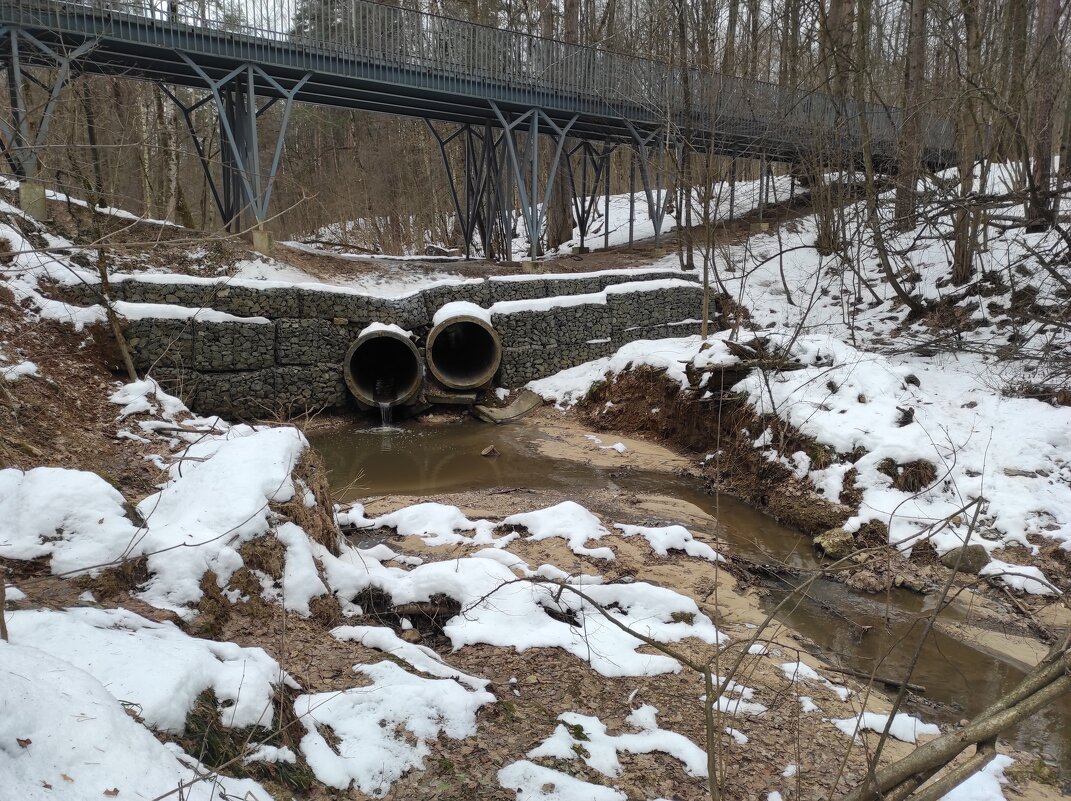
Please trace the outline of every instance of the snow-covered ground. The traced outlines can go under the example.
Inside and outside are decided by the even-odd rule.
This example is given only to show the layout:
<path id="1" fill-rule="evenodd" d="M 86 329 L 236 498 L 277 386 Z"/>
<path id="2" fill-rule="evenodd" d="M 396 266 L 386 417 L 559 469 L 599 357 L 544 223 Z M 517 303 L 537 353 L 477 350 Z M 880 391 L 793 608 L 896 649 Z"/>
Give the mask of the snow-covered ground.
<path id="1" fill-rule="evenodd" d="M 447 595 L 463 610 L 445 622 L 442 631 L 456 650 L 481 645 L 521 652 L 536 648 L 559 649 L 604 676 L 643 677 L 680 672 L 679 661 L 641 646 L 646 642 L 731 644 L 689 596 L 641 581 L 617 582 L 544 564 L 534 568 L 506 548 L 515 542 L 562 538 L 572 551 L 613 563 L 613 543 L 640 536 L 658 555 L 676 549 L 708 566 L 722 557 L 681 525 L 646 527 L 607 522 L 573 501 L 497 519 L 472 520 L 450 505 L 423 502 L 370 519 L 359 504 L 338 515 L 346 525 L 396 531 L 449 553 L 460 545 L 471 547 L 470 555 L 435 561 L 400 556 L 385 545 L 362 550 L 338 541 L 331 550 L 272 509 L 279 502 L 315 503 L 311 492 L 291 471 L 308 444 L 296 429 L 240 426 L 192 414 L 149 379 L 123 386 L 112 394 L 117 424 L 154 447 L 166 473 L 159 491 L 137 504 L 137 523 L 125 516 L 123 495 L 91 472 L 58 469 L 0 470 L 0 545 L 9 559 L 45 559 L 55 574 L 93 574 L 132 556 L 145 555 L 147 576 L 139 595 L 152 606 L 188 618 L 199 608 L 202 578 L 210 569 L 226 600 L 235 603 L 246 597 L 228 579 L 246 565 L 242 545 L 274 537 L 283 549 L 285 564 L 280 579 L 255 570 L 263 599 L 307 618 L 312 598 L 336 597 L 345 616 L 363 612 L 351 600 L 373 587 L 403 606 Z M 268 801 L 267 791 L 254 781 L 229 779 L 204 768 L 174 745 L 162 745 L 150 732 L 179 733 L 199 696 L 211 689 L 223 728 L 272 727 L 287 702 L 303 728 L 296 751 L 255 736 L 244 747 L 242 763 L 302 761 L 325 786 L 381 796 L 409 771 L 422 768 L 439 741 L 472 738 L 482 710 L 515 685 L 491 688 L 486 678 L 459 670 L 432 649 L 403 640 L 389 625 L 341 625 L 330 635 L 384 653 L 390 659 L 354 664 L 350 683 L 329 691 L 308 692 L 263 649 L 198 638 L 130 611 L 95 607 L 91 594 L 78 606 L 5 612 L 11 642 L 0 644 L 0 672 L 10 675 L 0 702 L 0 741 L 0 769 L 18 798 L 50 798 L 51 789 L 75 787 L 83 797 L 157 797 L 182 782 L 187 798 L 211 800 L 235 797 Z M 614 783 L 623 773 L 619 755 L 664 752 L 679 763 L 684 774 L 701 780 L 708 770 L 705 752 L 697 742 L 659 722 L 654 705 L 636 704 L 622 726 L 567 710 L 545 740 L 498 769 L 497 781 L 523 798 L 626 798 Z M 723 694 L 712 703 L 728 739 L 744 745 L 753 720 L 770 712 L 752 687 L 717 678 Z M 809 681 L 828 705 L 849 700 L 849 692 L 800 662 L 786 681 Z M 580 760 L 605 778 L 596 785 L 540 763 Z M 26 600 L 13 587 L 8 598 Z"/>
<path id="2" fill-rule="evenodd" d="M 762 336 L 769 351 L 781 351 L 802 369 L 768 375 L 756 370 L 734 390 L 744 393 L 756 414 L 775 416 L 842 456 L 832 465 L 816 466 L 804 451 L 781 453 L 768 430 L 749 432 L 757 449 L 804 479 L 829 500 L 839 502 L 844 476 L 852 469 L 863 501 L 844 527 L 853 532 L 871 520 L 887 525 L 891 543 L 906 551 L 926 539 L 942 554 L 964 543 L 981 545 L 994 557 L 984 572 L 1013 588 L 1040 595 L 1061 591 L 1035 567 L 1021 564 L 1023 552 L 1037 553 L 1041 542 L 1053 541 L 1071 550 L 1071 409 L 1008 394 L 1032 378 L 1033 360 L 1000 360 L 996 350 L 1013 342 L 1036 343 L 1037 351 L 1071 353 L 1068 340 L 1054 339 L 1041 322 L 1012 326 L 1006 321 L 1016 277 L 1030 251 L 1053 246 L 1055 235 L 1014 233 L 992 237 L 979 259 L 981 271 L 1005 279 L 1004 290 L 987 293 L 969 315 L 977 327 L 959 334 L 954 348 L 931 345 L 936 333 L 923 324 L 903 325 L 904 315 L 872 249 L 864 242 L 855 247 L 855 262 L 869 289 L 837 258 L 819 256 L 813 246 L 818 232 L 815 217 L 804 217 L 795 224 L 713 255 L 712 281 L 748 310 L 752 318 L 738 329 L 715 333 L 706 343 L 694 338 L 629 343 L 616 354 L 529 384 L 532 390 L 563 408 L 581 399 L 595 382 L 640 364 L 660 368 L 686 388 L 685 366 L 726 366 L 736 361 L 724 348 L 727 337 L 743 342 Z M 914 245 L 903 257 L 902 273 L 914 275 L 913 290 L 924 300 L 939 301 L 955 288 L 947 285 L 949 255 L 944 226 L 908 231 L 889 243 L 890 251 Z M 933 466 L 934 478 L 918 492 L 895 488 L 892 474 L 921 459 Z M 994 169 L 990 187 L 997 191 L 1012 177 Z M 1053 280 L 1039 273 L 1032 278 L 1045 294 Z"/>
<path id="3" fill-rule="evenodd" d="M 291 471 L 308 445 L 297 428 L 232 426 L 217 418 L 197 418 L 149 379 L 122 386 L 112 395 L 118 425 L 156 448 L 167 475 L 159 491 L 138 503 L 136 523 L 126 516 L 124 496 L 93 472 L 54 468 L 0 469 L 0 546 L 9 560 L 44 559 L 56 575 L 96 574 L 129 558 L 144 556 L 148 578 L 138 594 L 151 605 L 189 619 L 196 611 L 208 570 L 231 603 L 244 597 L 228 581 L 245 564 L 241 547 L 257 539 L 274 538 L 284 547 L 285 565 L 279 580 L 255 570 L 265 600 L 307 617 L 313 597 L 335 595 L 349 615 L 362 612 L 350 602 L 364 587 L 377 587 L 401 605 L 447 594 L 465 610 L 443 626 L 456 649 L 480 643 L 513 649 L 560 648 L 605 675 L 655 675 L 682 669 L 672 657 L 638 651 L 643 642 L 628 631 L 671 644 L 690 637 L 713 645 L 726 639 L 692 600 L 671 590 L 639 582 L 615 584 L 544 565 L 535 570 L 501 548 L 526 529 L 531 540 L 564 535 L 573 519 L 586 534 L 569 541 L 580 552 L 588 536 L 607 536 L 611 529 L 578 504 L 566 504 L 497 521 L 470 521 L 454 507 L 422 503 L 367 522 L 358 506 L 346 513 L 346 523 L 389 526 L 441 546 L 469 540 L 468 530 L 498 546 L 457 560 L 398 565 L 397 555 L 384 546 L 362 551 L 340 543 L 336 554 L 272 510 L 272 505 L 296 499 L 308 506 L 316 501 Z M 0 701 L 0 728 L 24 746 L 0 749 L 0 768 L 9 779 L 7 789 L 22 798 L 48 797 L 47 790 L 73 783 L 90 794 L 155 797 L 180 782 L 191 781 L 188 797 L 208 799 L 224 793 L 267 800 L 260 785 L 204 775 L 191 757 L 158 742 L 146 729 L 181 733 L 189 711 L 203 691 L 213 691 L 223 727 L 273 726 L 281 686 L 297 692 L 293 710 L 305 728 L 299 751 L 318 780 L 331 787 L 380 795 L 408 770 L 421 767 L 437 739 L 471 737 L 478 709 L 496 700 L 484 679 L 453 669 L 432 650 L 403 641 L 389 627 L 341 626 L 333 635 L 381 650 L 431 679 L 389 661 L 354 666 L 354 685 L 340 691 L 300 694 L 300 686 L 264 650 L 191 637 L 171 623 L 159 623 L 125 610 L 76 607 L 5 612 L 11 643 L 0 643 L 0 671 L 19 675 Z M 652 713 L 637 711 L 640 735 L 623 735 L 620 749 L 668 748 L 700 766 L 696 746 L 679 735 L 656 728 Z M 699 546 L 685 528 L 639 531 L 658 548 Z M 295 753 L 252 740 L 245 758 L 292 761 Z M 127 715 L 123 704 L 135 704 L 140 722 Z M 75 722 L 89 711 L 93 725 Z M 58 704 L 49 699 L 58 692 L 68 700 Z M 9 598 L 26 598 L 13 587 Z"/>
<path id="4" fill-rule="evenodd" d="M 569 254 L 573 248 L 582 244 L 591 248 L 614 247 L 650 239 L 655 235 L 654 210 L 669 208 L 663 214 L 660 232 L 664 235 L 678 229 L 682 216 L 673 205 L 676 201 L 664 188 L 651 191 L 650 203 L 639 185 L 634 196 L 624 193 L 610 194 L 608 201 L 605 195 L 585 199 L 591 208 L 586 236 L 582 237 L 578 223 L 574 228 L 572 236 L 555 250 L 555 254 Z M 693 221 L 697 221 L 707 216 L 712 220 L 725 221 L 749 214 L 759 207 L 761 184 L 758 180 L 736 181 L 732 189 L 728 181 L 714 183 L 706 197 L 698 188 L 692 194 Z M 313 253 L 330 253 L 344 259 L 363 261 L 385 258 L 377 254 L 338 253 L 339 248 L 319 243 L 338 242 L 340 246 L 354 244 L 368 248 L 378 247 L 376 239 L 383 226 L 378 222 L 360 219 L 325 226 L 306 237 L 310 242 L 291 241 L 284 244 Z M 807 191 L 793 185 L 793 179 L 785 174 L 767 179 L 766 204 L 787 202 L 794 192 Z M 509 244 L 513 260 L 527 258 L 530 253 L 529 238 L 521 212 L 515 210 L 512 219 L 513 236 Z M 427 260 L 418 251 L 403 255 L 385 257 L 397 262 Z M 448 262 L 464 256 L 435 256 L 436 261 Z M 546 221 L 544 217 L 542 236 L 545 242 Z M 474 248 L 480 249 L 478 231 Z"/>
<path id="5" fill-rule="evenodd" d="M 312 492 L 293 473 L 309 445 L 298 428 L 245 426 L 194 416 L 150 379 L 115 388 L 116 434 L 149 447 L 163 474 L 157 490 L 137 501 L 89 471 L 46 467 L 0 470 L 0 551 L 7 560 L 40 560 L 55 576 L 94 576 L 126 560 L 143 558 L 146 576 L 136 594 L 148 607 L 193 620 L 211 580 L 229 604 L 258 593 L 230 582 L 243 568 L 253 573 L 262 601 L 307 619 L 318 601 L 333 599 L 345 618 L 363 613 L 355 599 L 386 593 L 394 604 L 421 604 L 446 595 L 463 610 L 443 622 L 442 634 L 454 649 L 556 650 L 603 677 L 667 676 L 685 670 L 681 662 L 649 644 L 731 648 L 734 642 L 691 597 L 643 580 L 617 581 L 548 564 L 533 567 L 509 548 L 531 543 L 558 544 L 611 574 L 620 540 L 641 537 L 657 555 L 680 552 L 712 571 L 723 557 L 681 525 L 633 526 L 602 519 L 573 500 L 496 519 L 473 519 L 446 503 L 421 503 L 369 519 L 358 505 L 338 515 L 349 526 L 394 530 L 444 554 L 438 562 L 395 552 L 384 544 L 368 549 L 318 541 L 279 511 L 280 504 L 316 505 Z M 309 691 L 263 649 L 197 637 L 125 609 L 96 608 L 90 595 L 81 605 L 3 610 L 11 641 L 0 643 L 0 769 L 6 791 L 19 798 L 158 797 L 179 787 L 188 799 L 270 798 L 258 782 L 221 776 L 152 734 L 178 732 L 198 697 L 211 689 L 223 728 L 272 727 L 286 703 L 303 730 L 295 750 L 251 738 L 241 761 L 304 761 L 323 785 L 380 795 L 427 761 L 441 741 L 473 738 L 483 710 L 518 689 L 457 668 L 433 649 L 405 641 L 389 626 L 341 625 L 330 631 L 337 643 L 359 643 L 389 658 L 357 665 L 332 691 Z M 920 356 L 898 348 L 891 296 L 866 253 L 859 258 L 882 302 L 869 308 L 852 303 L 844 266 L 813 255 L 814 221 L 802 220 L 795 230 L 756 239 L 732 251 L 719 280 L 752 311 L 753 327 L 799 362 L 801 369 L 765 380 L 754 374 L 738 387 L 760 414 L 776 415 L 838 453 L 867 450 L 854 464 L 863 502 L 850 527 L 880 519 L 905 551 L 926 536 L 943 552 L 966 540 L 976 499 L 985 498 L 972 539 L 1013 562 L 1029 537 L 1052 539 L 1071 549 L 1071 411 L 1003 395 L 990 357 L 974 354 Z M 496 781 L 522 799 L 623 799 L 621 754 L 665 753 L 690 778 L 706 775 L 706 754 L 696 741 L 674 730 L 653 704 L 632 704 L 628 716 L 614 722 L 572 710 L 557 710 L 535 745 L 499 768 Z M 832 737 L 885 728 L 888 715 L 859 707 L 860 698 L 792 655 L 756 642 L 748 655 L 773 661 L 778 694 L 719 677 L 711 703 L 727 743 L 746 749 L 754 720 L 784 713 L 775 703 L 794 697 L 792 714 L 838 710 L 827 723 Z M 614 355 L 531 385 L 563 407 L 577 401 L 595 381 L 640 365 L 654 366 L 690 389 L 686 369 L 737 365 L 725 343 L 736 331 L 710 337 L 631 343 Z M 36 282 L 45 277 L 77 280 L 76 268 L 64 258 L 33 249 L 13 226 L 1 226 L 17 255 L 4 281 L 43 318 L 79 324 L 100 318 L 43 297 Z M 777 453 L 767 432 L 754 431 L 754 445 L 836 500 L 848 465 L 813 468 L 806 453 Z M 879 464 L 931 461 L 938 477 L 919 494 L 900 491 Z M 937 297 L 944 245 L 935 242 L 911 255 L 924 297 Z M 1004 756 L 947 798 L 1002 799 Z M 278 577 L 247 565 L 246 546 L 275 541 L 284 557 Z M 1053 591 L 1036 568 L 1017 567 L 1001 580 L 1028 593 Z M 892 735 L 910 742 L 937 729 L 902 712 L 892 719 Z M 243 280 L 292 282 L 299 277 L 260 264 Z M 37 374 L 32 362 L 2 355 L 0 369 L 20 378 Z M 581 763 L 602 778 L 593 784 L 561 770 Z M 996 263 L 1024 244 L 990 245 Z M 779 785 L 798 774 L 777 764 Z M 12 586 L 7 600 L 23 604 L 26 594 Z M 987 570 L 999 575 L 1010 569 L 996 559 Z M 769 259 L 779 246 L 798 249 Z"/>

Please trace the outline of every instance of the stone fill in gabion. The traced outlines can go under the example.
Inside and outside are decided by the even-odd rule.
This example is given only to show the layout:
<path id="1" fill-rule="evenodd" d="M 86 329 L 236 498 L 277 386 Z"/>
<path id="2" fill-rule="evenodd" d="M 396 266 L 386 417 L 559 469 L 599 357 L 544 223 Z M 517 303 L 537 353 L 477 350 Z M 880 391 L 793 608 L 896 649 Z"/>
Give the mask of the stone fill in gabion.
<path id="1" fill-rule="evenodd" d="M 260 368 L 272 368 L 275 364 L 275 325 L 269 323 L 218 322 L 216 323 L 196 323 L 193 353 L 193 369 L 205 371 L 252 370 Z"/>
<path id="2" fill-rule="evenodd" d="M 449 301 L 466 300 L 488 309 L 494 302 L 533 300 L 530 305 L 493 312 L 492 319 L 503 346 L 502 364 L 496 382 L 509 388 L 609 354 L 628 341 L 698 334 L 703 292 L 699 286 L 665 285 L 665 273 L 608 275 L 580 274 L 563 278 L 534 277 L 511 281 L 490 279 L 435 287 L 401 298 L 390 299 L 297 287 L 254 287 L 211 282 L 169 283 L 128 280 L 114 283 L 112 296 L 136 302 L 183 305 L 191 319 L 143 319 L 127 321 L 125 329 L 137 368 L 151 373 L 196 411 L 249 419 L 300 414 L 314 409 L 351 404 L 344 382 L 341 360 L 362 329 L 372 322 L 393 323 L 421 338 L 427 334 L 434 313 Z M 98 301 L 94 285 L 82 285 L 67 294 Z M 573 305 L 553 303 L 554 296 L 589 295 Z M 216 310 L 255 320 L 214 320 Z M 636 284 L 619 290 L 602 291 L 622 283 Z M 643 283 L 643 279 L 659 279 L 659 284 Z M 212 311 L 197 307 L 210 302 Z"/>
<path id="3" fill-rule="evenodd" d="M 148 370 L 154 367 L 182 367 L 191 368 L 193 364 L 193 344 L 195 327 L 193 322 L 188 320 L 144 319 L 130 321 L 126 324 L 125 332 L 135 366 L 138 370 Z"/>

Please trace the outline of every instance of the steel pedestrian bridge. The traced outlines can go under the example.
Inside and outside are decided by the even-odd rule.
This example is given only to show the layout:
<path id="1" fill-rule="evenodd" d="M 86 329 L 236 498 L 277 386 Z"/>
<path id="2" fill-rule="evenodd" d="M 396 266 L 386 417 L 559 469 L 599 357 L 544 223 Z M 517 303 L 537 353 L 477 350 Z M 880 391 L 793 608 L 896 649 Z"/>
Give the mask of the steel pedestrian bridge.
<path id="1" fill-rule="evenodd" d="M 563 162 L 574 185 L 574 204 L 579 213 L 591 187 L 575 188 L 574 156 L 589 164 L 597 187 L 609 153 L 620 144 L 636 149 L 648 203 L 659 203 L 660 192 L 650 169 L 652 148 L 690 146 L 722 155 L 784 162 L 857 163 L 862 155 L 864 132 L 868 132 L 877 169 L 894 169 L 902 114 L 898 109 L 712 73 L 686 72 L 670 64 L 362 0 L 259 0 L 242 5 L 242 18 L 209 10 L 206 3 L 170 0 L 0 0 L 0 59 L 8 74 L 11 118 L 0 122 L 4 155 L 20 178 L 33 178 L 50 115 L 65 81 L 82 72 L 158 82 L 184 112 L 224 222 L 237 224 L 245 210 L 259 223 L 266 219 L 291 105 L 298 102 L 416 117 L 428 121 L 446 157 L 448 144 L 462 144 L 464 175 L 450 175 L 455 204 L 469 244 L 476 229 L 484 242 L 516 191 L 529 233 L 540 230 L 555 171 Z M 921 157 L 935 169 L 954 162 L 952 125 L 944 119 L 923 119 Z M 217 180 L 192 123 L 192 112 L 210 104 L 220 120 L 222 170 Z M 41 122 L 31 136 L 23 85 L 28 77 L 49 92 Z M 275 144 L 262 149 L 256 120 L 269 106 L 282 102 L 283 118 Z M 555 143 L 540 170 L 540 133 Z M 34 74 L 41 66 L 54 69 L 47 82 Z M 199 100 L 174 86 L 204 92 Z"/>

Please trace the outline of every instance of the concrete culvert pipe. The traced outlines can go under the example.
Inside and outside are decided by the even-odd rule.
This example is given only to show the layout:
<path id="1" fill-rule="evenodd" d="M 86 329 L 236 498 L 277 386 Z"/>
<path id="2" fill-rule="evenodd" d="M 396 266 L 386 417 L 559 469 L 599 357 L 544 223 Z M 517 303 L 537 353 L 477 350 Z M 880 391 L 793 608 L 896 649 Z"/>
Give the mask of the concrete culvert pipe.
<path id="1" fill-rule="evenodd" d="M 445 387 L 458 390 L 472 390 L 488 385 L 498 370 L 502 355 L 501 341 L 491 324 L 486 311 L 473 304 L 459 302 L 446 305 L 435 315 L 433 327 L 427 337 L 425 350 L 429 369 L 434 377 Z"/>
<path id="2" fill-rule="evenodd" d="M 398 327 L 373 325 L 366 329 L 349 348 L 344 361 L 344 377 L 349 390 L 360 403 L 368 407 L 397 406 L 409 402 L 417 395 L 423 382 L 423 361 L 410 336 Z"/>

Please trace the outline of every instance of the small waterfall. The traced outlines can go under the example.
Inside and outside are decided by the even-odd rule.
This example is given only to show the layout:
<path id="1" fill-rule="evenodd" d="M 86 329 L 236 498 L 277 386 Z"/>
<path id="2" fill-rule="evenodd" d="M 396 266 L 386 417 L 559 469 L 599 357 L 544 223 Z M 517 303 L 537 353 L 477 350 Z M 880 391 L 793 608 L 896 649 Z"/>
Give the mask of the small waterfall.
<path id="1" fill-rule="evenodd" d="M 389 427 L 392 423 L 392 405 L 390 402 L 381 400 L 378 403 L 381 419 L 381 427 Z"/>

